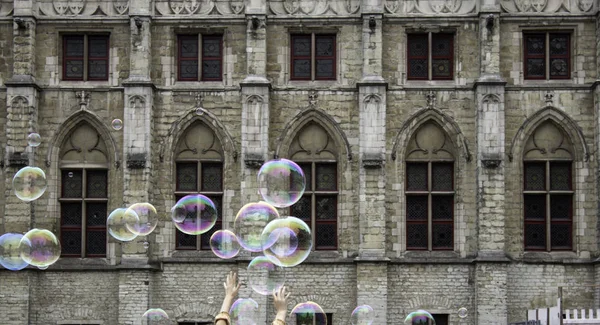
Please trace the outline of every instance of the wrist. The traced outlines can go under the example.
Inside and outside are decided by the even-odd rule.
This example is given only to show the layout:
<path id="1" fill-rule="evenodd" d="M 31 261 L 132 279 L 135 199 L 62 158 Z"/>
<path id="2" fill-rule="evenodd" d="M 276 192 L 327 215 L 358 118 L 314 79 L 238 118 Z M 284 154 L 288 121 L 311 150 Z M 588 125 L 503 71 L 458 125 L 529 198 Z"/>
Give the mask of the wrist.
<path id="1" fill-rule="evenodd" d="M 285 310 L 280 310 L 278 311 L 277 311 L 276 315 L 276 319 L 279 319 L 285 321 L 287 315 L 287 311 Z"/>

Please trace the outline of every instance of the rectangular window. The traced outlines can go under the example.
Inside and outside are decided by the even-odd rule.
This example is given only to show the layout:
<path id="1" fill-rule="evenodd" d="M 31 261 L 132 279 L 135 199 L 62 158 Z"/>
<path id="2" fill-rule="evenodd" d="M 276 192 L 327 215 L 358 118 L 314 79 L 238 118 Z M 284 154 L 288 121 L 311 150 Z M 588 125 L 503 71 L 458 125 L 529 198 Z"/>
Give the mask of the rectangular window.
<path id="1" fill-rule="evenodd" d="M 407 34 L 407 76 L 408 80 L 453 80 L 454 58 L 454 35 L 449 33 L 420 33 L 416 34 Z"/>
<path id="2" fill-rule="evenodd" d="M 333 325 L 333 313 L 326 313 L 325 315 L 321 314 L 313 315 L 315 314 L 296 314 L 296 325 L 317 325 L 324 324 Z M 324 317 L 325 319 L 326 317 L 326 323 L 325 321 Z"/>
<path id="3" fill-rule="evenodd" d="M 536 80 L 569 79 L 571 72 L 571 52 L 570 33 L 554 33 L 550 32 L 540 33 L 528 33 L 524 33 L 524 75 L 525 79 Z"/>
<path id="4" fill-rule="evenodd" d="M 93 169 L 62 169 L 61 174 L 61 198 L 59 199 L 61 208 L 61 235 L 62 257 L 106 257 L 106 228 L 108 193 L 107 195 L 108 177 L 107 170 Z"/>
<path id="5" fill-rule="evenodd" d="M 336 80 L 336 35 L 309 34 L 303 35 L 291 35 L 291 80 Z"/>
<path id="6" fill-rule="evenodd" d="M 223 53 L 223 35 L 178 35 L 178 81 L 222 81 Z"/>
<path id="7" fill-rule="evenodd" d="M 109 35 L 63 35 L 63 80 L 82 81 L 104 81 L 108 80 L 109 63 Z"/>
<path id="8" fill-rule="evenodd" d="M 217 208 L 218 216 L 217 222 L 208 232 L 198 236 L 185 234 L 178 230 L 176 234 L 176 250 L 210 250 L 210 238 L 215 231 L 222 229 L 222 211 L 223 189 L 223 166 L 221 162 L 216 162 L 194 161 L 192 162 L 176 162 L 176 184 L 175 199 L 178 200 L 187 195 L 194 194 L 203 194 L 212 200 Z"/>

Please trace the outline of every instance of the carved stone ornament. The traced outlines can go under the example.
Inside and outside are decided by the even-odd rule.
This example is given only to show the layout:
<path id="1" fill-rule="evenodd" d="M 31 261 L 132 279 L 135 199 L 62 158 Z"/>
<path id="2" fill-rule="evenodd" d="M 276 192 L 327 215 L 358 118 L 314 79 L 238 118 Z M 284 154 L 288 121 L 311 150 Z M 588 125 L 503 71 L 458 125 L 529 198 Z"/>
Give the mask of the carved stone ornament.
<path id="1" fill-rule="evenodd" d="M 380 155 L 369 155 L 365 154 L 363 157 L 362 161 L 362 165 L 365 169 L 369 169 L 382 168 L 384 165 L 384 160 L 382 156 Z"/>
<path id="2" fill-rule="evenodd" d="M 129 7 L 129 1 L 123 1 L 115 0 L 113 3 L 113 7 L 117 15 L 123 15 L 127 14 Z"/>
<path id="3" fill-rule="evenodd" d="M 127 157 L 127 167 L 130 169 L 141 169 L 145 167 L 147 158 L 145 153 L 136 153 L 134 154 L 129 154 Z"/>
<path id="4" fill-rule="evenodd" d="M 434 109 L 436 106 L 437 99 L 436 97 L 436 93 L 432 91 L 431 91 L 426 94 L 427 106 L 425 106 L 429 109 Z"/>
<path id="5" fill-rule="evenodd" d="M 144 96 L 136 95 L 132 95 L 130 96 L 129 97 L 129 107 L 133 108 L 134 109 L 140 109 L 145 107 L 145 103 L 146 101 Z"/>
<path id="6" fill-rule="evenodd" d="M 25 166 L 29 164 L 29 158 L 27 154 L 27 153 L 18 152 L 14 152 L 9 154 L 8 161 L 8 166 L 13 166 L 18 167 Z"/>
<path id="7" fill-rule="evenodd" d="M 227 0 L 223 1 L 215 0 L 155 0 L 155 8 L 156 14 L 160 16 L 175 15 L 240 15 L 245 13 L 245 3 L 241 0 Z"/>
<path id="8" fill-rule="evenodd" d="M 307 15 L 318 16 L 322 15 L 326 16 L 343 15 L 350 15 L 359 13 L 361 1 L 359 0 L 273 0 L 269 2 L 269 7 L 272 13 L 276 15 Z"/>
<path id="9" fill-rule="evenodd" d="M 53 1 L 53 6 L 56 14 L 61 15 L 81 15 L 86 5 L 86 0 L 71 0 L 69 1 Z"/>
<path id="10" fill-rule="evenodd" d="M 501 0 L 501 6 L 503 11 L 511 13 L 591 13 L 593 10 L 595 0 Z"/>
<path id="11" fill-rule="evenodd" d="M 467 14 L 474 13 L 476 9 L 477 0 L 385 0 L 384 7 L 386 12 L 390 14 Z"/>
<path id="12" fill-rule="evenodd" d="M 81 110 L 83 110 L 87 109 L 90 101 L 90 93 L 85 91 L 86 90 L 76 91 L 76 96 L 78 100 L 78 106 L 79 104 Z"/>
<path id="13" fill-rule="evenodd" d="M 246 167 L 254 169 L 259 169 L 264 163 L 264 158 L 259 154 L 251 154 L 247 153 L 244 158 L 244 163 Z"/>
<path id="14" fill-rule="evenodd" d="M 310 91 L 308 96 L 309 108 L 316 108 L 318 103 L 318 92 L 316 91 Z"/>
<path id="15" fill-rule="evenodd" d="M 497 168 L 499 167 L 501 163 L 501 159 L 482 159 L 481 161 L 483 166 L 486 168 L 491 169 Z"/>

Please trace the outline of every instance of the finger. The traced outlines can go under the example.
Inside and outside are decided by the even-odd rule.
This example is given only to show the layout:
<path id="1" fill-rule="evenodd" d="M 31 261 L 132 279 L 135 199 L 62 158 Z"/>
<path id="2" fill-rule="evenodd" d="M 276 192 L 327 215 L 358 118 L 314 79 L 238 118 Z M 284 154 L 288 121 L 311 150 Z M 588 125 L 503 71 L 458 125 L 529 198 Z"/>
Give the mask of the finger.
<path id="1" fill-rule="evenodd" d="M 285 297 L 286 301 L 289 296 L 290 296 L 291 292 L 287 293 L 287 295 Z"/>
<path id="2" fill-rule="evenodd" d="M 224 288 L 227 289 L 227 284 L 225 283 L 223 283 Z"/>

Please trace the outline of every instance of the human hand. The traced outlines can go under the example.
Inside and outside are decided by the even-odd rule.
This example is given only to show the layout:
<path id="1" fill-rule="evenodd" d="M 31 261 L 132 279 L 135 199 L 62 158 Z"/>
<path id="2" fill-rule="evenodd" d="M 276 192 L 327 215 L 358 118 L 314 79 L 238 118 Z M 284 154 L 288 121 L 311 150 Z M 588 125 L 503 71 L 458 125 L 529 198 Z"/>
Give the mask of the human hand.
<path id="1" fill-rule="evenodd" d="M 287 311 L 287 298 L 289 297 L 291 293 L 286 293 L 287 287 L 283 286 L 273 292 L 274 306 L 276 310 L 278 318 L 282 318 L 282 320 L 285 320 L 285 318 Z"/>
<path id="2" fill-rule="evenodd" d="M 238 282 L 237 276 L 237 272 L 230 271 L 228 275 L 225 283 L 223 284 L 225 289 L 226 297 L 234 298 L 237 294 L 241 285 L 241 282 Z"/>

